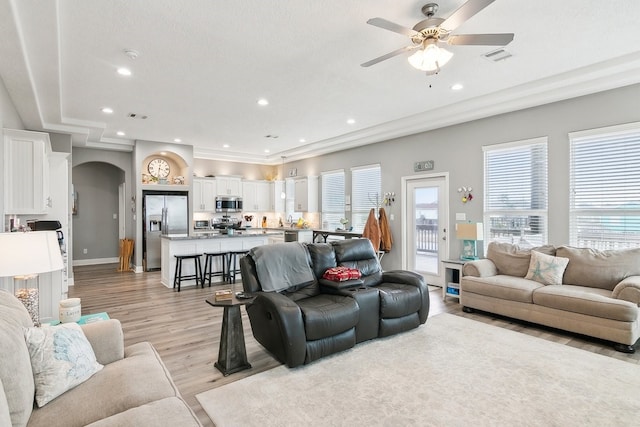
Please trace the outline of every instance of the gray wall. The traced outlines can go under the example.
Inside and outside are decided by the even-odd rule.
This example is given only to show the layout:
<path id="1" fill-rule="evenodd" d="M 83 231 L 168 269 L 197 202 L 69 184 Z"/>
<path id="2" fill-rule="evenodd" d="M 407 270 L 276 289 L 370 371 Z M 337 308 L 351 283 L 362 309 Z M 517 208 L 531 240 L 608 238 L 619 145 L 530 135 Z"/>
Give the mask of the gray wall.
<path id="1" fill-rule="evenodd" d="M 388 269 L 401 267 L 401 245 L 405 244 L 401 232 L 400 211 L 404 200 L 401 191 L 401 178 L 416 175 L 413 171 L 413 162 L 419 160 L 435 160 L 435 172 L 448 172 L 450 181 L 449 194 L 450 205 L 449 220 L 451 227 L 455 222 L 455 212 L 464 212 L 470 221 L 482 221 L 483 207 L 483 157 L 482 146 L 544 136 L 548 137 L 549 153 L 549 244 L 568 244 L 569 149 L 568 132 L 640 121 L 640 84 L 626 87 L 457 125 L 357 148 L 286 164 L 286 169 L 296 167 L 299 176 L 316 175 L 323 171 L 375 163 L 380 163 L 382 171 L 382 192 L 392 191 L 396 193 L 396 202 L 391 211 L 397 219 L 390 223 L 394 239 L 394 249 L 383 258 L 383 266 Z M 474 200 L 464 205 L 461 201 L 456 189 L 461 186 L 472 186 L 474 190 Z M 450 237 L 450 257 L 455 258 L 459 255 L 459 243 Z"/>
<path id="2" fill-rule="evenodd" d="M 132 178 L 132 153 L 73 147 L 72 159 L 72 181 L 75 189 L 79 194 L 79 214 L 73 216 L 73 251 L 74 259 L 87 259 L 110 258 L 119 256 L 119 243 L 118 220 L 114 220 L 112 215 L 119 212 L 118 188 L 121 183 L 125 182 L 125 200 L 129 200 L 135 193 L 133 189 L 135 184 Z M 101 173 L 109 172 L 105 184 L 109 186 L 108 190 L 103 188 L 109 195 L 104 198 L 100 197 L 90 189 L 86 191 L 80 189 L 86 182 L 93 182 L 91 171 L 93 166 L 100 167 Z M 95 205 L 101 213 L 108 217 L 108 223 L 116 227 L 104 227 L 106 219 L 99 217 L 84 217 L 84 221 L 78 223 L 79 217 L 88 204 Z M 135 218 L 130 209 L 125 209 L 125 236 L 132 239 L 135 234 Z M 89 242 L 82 236 L 95 236 L 97 232 L 99 237 Z M 88 248 L 88 254 L 82 254 L 84 248 Z M 91 167 L 78 167 L 89 163 Z M 97 247 L 103 245 L 107 247 L 103 250 Z M 97 186 L 102 188 L 103 184 L 93 183 Z"/>
<path id="3" fill-rule="evenodd" d="M 193 172 L 196 176 L 201 177 L 210 175 L 217 176 L 240 176 L 244 179 L 251 180 L 270 180 L 278 178 L 278 172 L 280 168 L 277 166 L 271 166 L 212 160 L 198 159 L 194 159 L 193 168 Z"/>
<path id="4" fill-rule="evenodd" d="M 118 214 L 118 186 L 125 178 L 122 170 L 108 163 L 96 162 L 89 162 L 73 167 L 73 183 L 75 190 L 78 194 L 78 207 L 77 214 L 73 216 L 73 260 L 101 259 L 118 258 L 119 252 L 118 218 L 114 219 L 113 214 Z M 83 250 L 87 249 L 86 255 Z"/>

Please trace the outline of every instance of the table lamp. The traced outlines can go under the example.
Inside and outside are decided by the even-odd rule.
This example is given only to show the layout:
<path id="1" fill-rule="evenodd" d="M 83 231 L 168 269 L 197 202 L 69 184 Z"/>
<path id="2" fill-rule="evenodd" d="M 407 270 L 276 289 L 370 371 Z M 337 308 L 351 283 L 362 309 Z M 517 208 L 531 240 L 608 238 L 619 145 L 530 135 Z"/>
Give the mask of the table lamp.
<path id="1" fill-rule="evenodd" d="M 460 223 L 456 225 L 456 235 L 457 239 L 462 240 L 462 250 L 460 258 L 462 260 L 474 260 L 478 259 L 477 254 L 477 240 L 484 240 L 483 233 L 483 223 Z"/>
<path id="2" fill-rule="evenodd" d="M 14 277 L 14 294 L 26 307 L 35 325 L 39 325 L 39 307 L 38 274 L 50 272 L 63 269 L 64 267 L 56 231 L 34 231 L 25 232 L 0 233 L 0 277 Z"/>

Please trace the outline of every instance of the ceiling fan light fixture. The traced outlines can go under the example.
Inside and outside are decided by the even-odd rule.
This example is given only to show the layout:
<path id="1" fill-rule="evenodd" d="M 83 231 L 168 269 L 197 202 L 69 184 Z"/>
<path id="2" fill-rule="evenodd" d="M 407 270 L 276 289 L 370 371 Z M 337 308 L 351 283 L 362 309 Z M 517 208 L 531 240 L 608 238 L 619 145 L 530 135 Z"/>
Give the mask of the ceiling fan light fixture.
<path id="1" fill-rule="evenodd" d="M 425 48 L 417 51 L 408 58 L 408 62 L 415 68 L 422 71 L 431 72 L 437 71 L 443 66 L 452 58 L 453 54 L 445 49 L 438 47 L 435 43 L 427 44 L 426 44 Z"/>

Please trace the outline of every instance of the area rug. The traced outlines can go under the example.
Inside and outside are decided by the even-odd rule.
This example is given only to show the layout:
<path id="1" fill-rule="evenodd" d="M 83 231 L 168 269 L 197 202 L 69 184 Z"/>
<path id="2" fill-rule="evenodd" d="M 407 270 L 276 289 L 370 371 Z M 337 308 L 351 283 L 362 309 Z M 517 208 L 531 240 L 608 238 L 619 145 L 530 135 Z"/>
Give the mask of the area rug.
<path id="1" fill-rule="evenodd" d="M 197 395 L 198 401 L 217 426 L 470 426 L 636 426 L 640 419 L 640 366 L 449 314 L 440 314 L 428 320 L 426 324 L 413 331 L 360 344 L 352 349 L 295 369 L 282 366 Z"/>

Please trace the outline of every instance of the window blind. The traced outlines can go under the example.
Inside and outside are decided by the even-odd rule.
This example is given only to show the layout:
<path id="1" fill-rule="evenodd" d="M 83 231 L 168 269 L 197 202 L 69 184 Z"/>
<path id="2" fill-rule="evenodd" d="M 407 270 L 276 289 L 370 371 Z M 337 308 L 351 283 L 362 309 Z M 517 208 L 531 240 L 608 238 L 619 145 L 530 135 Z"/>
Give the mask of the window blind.
<path id="1" fill-rule="evenodd" d="M 322 197 L 321 201 L 322 205 L 321 210 L 321 228 L 327 230 L 332 230 L 343 227 L 339 220 L 345 217 L 345 174 L 344 170 L 321 172 L 321 185 Z"/>
<path id="2" fill-rule="evenodd" d="M 640 123 L 639 123 L 570 134 L 570 243 L 575 246 L 599 249 L 618 249 L 640 247 Z"/>
<path id="3" fill-rule="evenodd" d="M 484 211 L 485 245 L 492 241 L 515 243 L 525 246 L 535 246 L 546 244 L 548 231 L 548 179 L 547 138 L 537 138 L 536 139 L 483 147 L 485 180 Z"/>
<path id="4" fill-rule="evenodd" d="M 352 188 L 351 195 L 351 207 L 352 211 L 351 220 L 351 225 L 355 231 L 362 233 L 371 208 L 376 208 L 376 200 L 380 203 L 382 202 L 381 185 L 381 169 L 379 164 L 360 167 L 355 167 L 351 169 Z"/>

